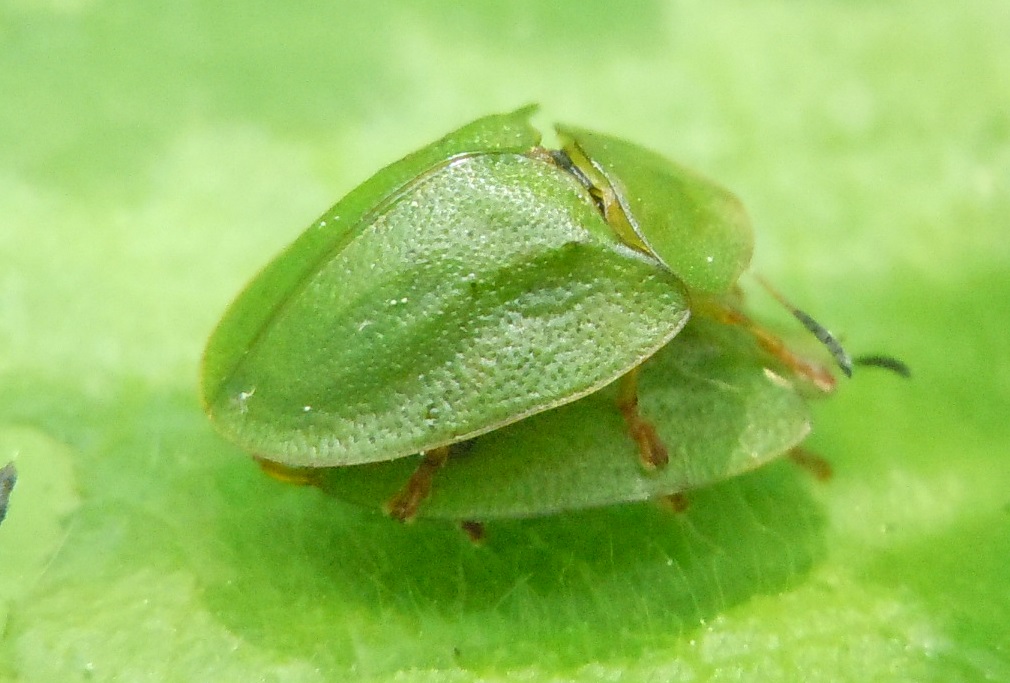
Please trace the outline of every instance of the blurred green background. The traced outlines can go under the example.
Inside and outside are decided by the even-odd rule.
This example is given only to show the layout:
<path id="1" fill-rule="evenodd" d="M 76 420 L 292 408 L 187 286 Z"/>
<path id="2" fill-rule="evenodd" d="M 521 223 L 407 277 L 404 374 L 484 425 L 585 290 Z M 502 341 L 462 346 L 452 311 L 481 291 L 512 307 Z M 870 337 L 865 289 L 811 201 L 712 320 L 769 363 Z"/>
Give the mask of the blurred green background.
<path id="1" fill-rule="evenodd" d="M 1010 5 L 1003 0 L 859 2 L 451 2 L 133 3 L 97 0 L 7 0 L 0 9 L 0 464 L 13 458 L 22 474 L 0 533 L 0 681 L 633 681 L 710 680 L 1010 681 L 1010 334 Z M 834 464 L 835 478 L 822 484 L 785 461 L 696 494 L 682 516 L 639 505 L 489 526 L 486 544 L 474 547 L 456 529 L 432 522 L 400 527 L 379 515 L 266 479 L 242 454 L 212 433 L 196 401 L 197 365 L 204 339 L 245 280 L 338 198 L 380 167 L 472 118 L 533 101 L 542 103 L 541 124 L 559 119 L 633 139 L 721 179 L 746 201 L 758 229 L 756 268 L 843 337 L 853 352 L 884 351 L 903 357 L 916 371 L 912 383 L 868 370 L 818 406 L 811 447 Z"/>

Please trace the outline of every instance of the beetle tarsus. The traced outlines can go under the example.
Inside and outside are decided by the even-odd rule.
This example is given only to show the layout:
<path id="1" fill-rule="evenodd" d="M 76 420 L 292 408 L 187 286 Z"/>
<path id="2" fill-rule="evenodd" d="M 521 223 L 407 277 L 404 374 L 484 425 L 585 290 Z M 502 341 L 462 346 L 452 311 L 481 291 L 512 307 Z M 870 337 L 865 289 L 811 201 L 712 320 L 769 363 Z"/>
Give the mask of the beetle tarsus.
<path id="1" fill-rule="evenodd" d="M 635 368 L 622 377 L 618 401 L 618 407 L 625 420 L 629 434 L 638 447 L 643 467 L 647 470 L 651 471 L 667 466 L 669 459 L 669 454 L 665 445 L 660 438 L 653 424 L 641 416 L 638 409 L 637 377 L 639 369 Z"/>
<path id="2" fill-rule="evenodd" d="M 384 506 L 387 513 L 393 518 L 402 522 L 411 521 L 416 515 L 420 506 L 430 494 L 433 480 L 436 473 L 447 461 L 449 454 L 449 447 L 441 447 L 425 452 L 419 465 L 406 483 Z"/>

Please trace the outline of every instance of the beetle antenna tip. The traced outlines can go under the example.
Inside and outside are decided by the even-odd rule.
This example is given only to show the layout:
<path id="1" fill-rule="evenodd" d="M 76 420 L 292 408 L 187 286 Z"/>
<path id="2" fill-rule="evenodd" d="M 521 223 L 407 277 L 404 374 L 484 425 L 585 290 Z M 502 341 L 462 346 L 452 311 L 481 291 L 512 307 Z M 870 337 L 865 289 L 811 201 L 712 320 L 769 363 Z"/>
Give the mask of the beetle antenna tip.
<path id="1" fill-rule="evenodd" d="M 911 369 L 906 363 L 897 358 L 891 356 L 874 354 L 865 354 L 854 359 L 854 364 L 865 367 L 876 367 L 888 370 L 904 378 L 911 379 Z"/>

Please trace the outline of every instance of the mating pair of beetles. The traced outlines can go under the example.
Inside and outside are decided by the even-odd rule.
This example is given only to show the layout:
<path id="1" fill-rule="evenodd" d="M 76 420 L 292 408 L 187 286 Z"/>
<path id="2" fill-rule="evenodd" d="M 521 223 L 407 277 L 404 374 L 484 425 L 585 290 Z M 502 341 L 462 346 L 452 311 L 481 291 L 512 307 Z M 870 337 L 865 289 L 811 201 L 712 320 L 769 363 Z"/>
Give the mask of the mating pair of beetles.
<path id="1" fill-rule="evenodd" d="M 531 516 L 615 503 L 671 496 L 748 471 L 797 447 L 810 430 L 806 396 L 834 388 L 835 378 L 824 366 L 801 357 L 742 313 L 737 281 L 751 259 L 753 240 L 749 221 L 737 197 L 714 183 L 633 143 L 574 127 L 558 126 L 562 149 L 545 149 L 530 122 L 533 106 L 477 120 L 378 172 L 329 210 L 253 280 L 231 306 L 211 337 L 203 360 L 202 403 L 219 431 L 258 459 L 265 470 L 285 480 L 312 484 L 340 498 L 383 508 L 400 521 L 417 516 L 466 520 Z M 853 363 L 830 333 L 790 305 L 791 312 L 824 343 L 846 375 Z M 904 372 L 898 360 L 869 356 L 864 361 Z"/>

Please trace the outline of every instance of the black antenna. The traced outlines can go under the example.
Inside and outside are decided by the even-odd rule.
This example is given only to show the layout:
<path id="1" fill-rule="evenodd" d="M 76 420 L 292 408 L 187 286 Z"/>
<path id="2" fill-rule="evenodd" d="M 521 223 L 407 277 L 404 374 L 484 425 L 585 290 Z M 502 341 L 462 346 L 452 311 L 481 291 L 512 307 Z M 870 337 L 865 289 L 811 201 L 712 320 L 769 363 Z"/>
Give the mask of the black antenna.
<path id="1" fill-rule="evenodd" d="M 754 275 L 758 282 L 778 301 L 809 331 L 828 349 L 838 366 L 847 377 L 852 377 L 853 360 L 833 334 L 805 312 L 797 308 L 760 276 Z"/>
<path id="2" fill-rule="evenodd" d="M 878 367 L 889 370 L 902 377 L 907 378 L 911 378 L 911 371 L 908 365 L 899 359 L 891 356 L 874 354 L 869 354 L 856 357 L 853 361 L 855 365 L 862 366 Z"/>

